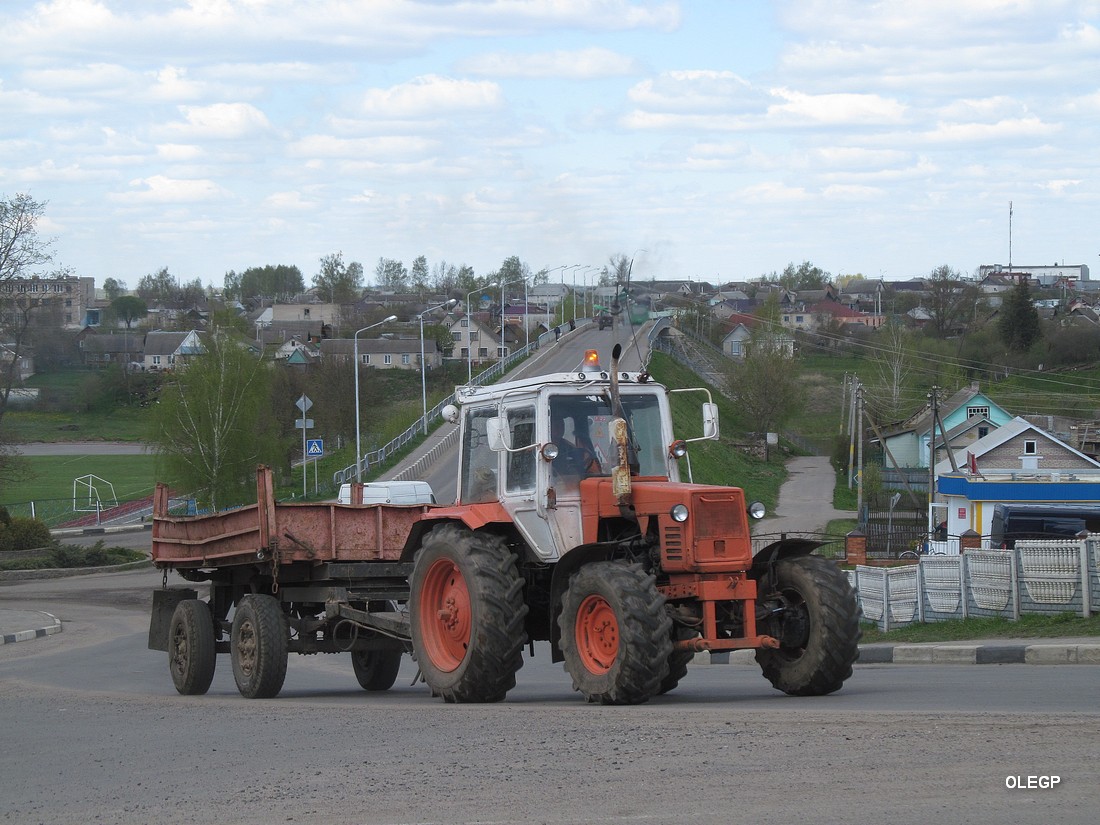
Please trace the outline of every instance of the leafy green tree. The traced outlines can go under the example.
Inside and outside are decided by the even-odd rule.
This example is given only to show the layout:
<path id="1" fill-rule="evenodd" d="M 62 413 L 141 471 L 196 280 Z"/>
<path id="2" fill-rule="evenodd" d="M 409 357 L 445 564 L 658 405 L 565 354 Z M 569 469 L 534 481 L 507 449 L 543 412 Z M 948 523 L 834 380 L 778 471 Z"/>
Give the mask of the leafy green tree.
<path id="1" fill-rule="evenodd" d="M 777 280 L 785 288 L 793 290 L 817 290 L 824 289 L 831 279 L 831 275 L 808 261 L 804 261 L 796 267 L 793 262 L 789 263 Z"/>
<path id="2" fill-rule="evenodd" d="M 926 306 L 931 316 L 930 330 L 938 337 L 944 337 L 957 332 L 973 319 L 981 296 L 976 284 L 963 281 L 962 276 L 950 266 L 942 265 L 931 272 L 928 278 L 928 287 L 926 293 Z"/>
<path id="3" fill-rule="evenodd" d="M 279 264 L 260 267 L 251 267 L 238 274 L 233 271 L 227 272 L 225 277 L 224 292 L 227 298 L 235 299 L 245 303 L 261 298 L 283 301 L 288 301 L 306 290 L 302 274 L 297 266 Z"/>
<path id="4" fill-rule="evenodd" d="M 313 278 L 313 285 L 333 303 L 340 304 L 352 303 L 360 297 L 363 287 L 363 266 L 358 262 L 344 263 L 342 251 L 324 256 L 320 259 L 320 271 Z"/>
<path id="5" fill-rule="evenodd" d="M 1038 311 L 1034 305 L 1029 285 L 1026 279 L 1021 279 L 1005 296 L 997 321 L 998 332 L 1002 340 L 1011 352 L 1020 353 L 1028 351 L 1035 342 L 1041 339 L 1041 332 Z"/>
<path id="6" fill-rule="evenodd" d="M 376 285 L 384 291 L 396 293 L 406 292 L 408 288 L 408 272 L 402 262 L 396 260 L 379 257 L 374 272 Z"/>
<path id="7" fill-rule="evenodd" d="M 126 293 L 126 284 L 112 277 L 107 277 L 103 284 L 103 289 L 108 301 L 112 302 Z"/>
<path id="8" fill-rule="evenodd" d="M 281 450 L 271 402 L 271 367 L 234 342 L 219 336 L 206 342 L 207 352 L 194 358 L 175 371 L 162 387 L 159 402 L 155 409 L 152 442 L 164 459 L 169 482 L 179 490 L 190 492 L 204 505 L 216 508 L 251 500 L 254 496 L 254 470 L 257 464 L 276 462 Z"/>
<path id="9" fill-rule="evenodd" d="M 421 295 L 428 291 L 430 286 L 429 275 L 429 269 L 426 257 L 422 255 L 414 259 L 409 276 L 412 290 Z"/>
<path id="10" fill-rule="evenodd" d="M 155 304 L 166 304 L 174 302 L 178 289 L 177 281 L 169 272 L 167 267 L 163 267 L 156 272 L 140 277 L 135 291 L 137 296 L 147 302 Z"/>
<path id="11" fill-rule="evenodd" d="M 148 308 L 145 302 L 141 298 L 131 295 L 122 295 L 111 302 L 110 309 L 117 319 L 125 323 L 127 331 L 131 329 L 132 323 L 136 320 L 146 317 L 148 313 Z"/>
<path id="12" fill-rule="evenodd" d="M 727 380 L 731 397 L 736 403 L 746 427 L 760 434 L 777 431 L 800 410 L 803 399 L 803 387 L 799 379 L 797 362 L 794 356 L 789 335 L 781 326 L 778 299 L 773 293 L 756 312 L 757 320 L 746 343 L 744 359 L 727 370 Z"/>

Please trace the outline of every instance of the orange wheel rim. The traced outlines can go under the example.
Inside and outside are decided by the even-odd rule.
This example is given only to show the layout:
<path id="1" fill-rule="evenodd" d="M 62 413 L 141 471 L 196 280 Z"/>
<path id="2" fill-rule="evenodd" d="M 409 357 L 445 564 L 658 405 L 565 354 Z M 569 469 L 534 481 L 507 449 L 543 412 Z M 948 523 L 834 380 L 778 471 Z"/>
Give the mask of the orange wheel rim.
<path id="1" fill-rule="evenodd" d="M 614 664 L 619 648 L 619 626 L 613 609 L 606 599 L 599 595 L 590 595 L 582 603 L 577 611 L 575 632 L 578 654 L 586 669 L 593 673 L 602 674 L 607 673 Z"/>
<path id="2" fill-rule="evenodd" d="M 455 670 L 464 659 L 471 636 L 471 602 L 468 589 L 462 573 L 450 559 L 440 559 L 433 563 L 426 573 L 419 606 L 418 617 L 425 651 L 434 667 L 446 673 Z"/>

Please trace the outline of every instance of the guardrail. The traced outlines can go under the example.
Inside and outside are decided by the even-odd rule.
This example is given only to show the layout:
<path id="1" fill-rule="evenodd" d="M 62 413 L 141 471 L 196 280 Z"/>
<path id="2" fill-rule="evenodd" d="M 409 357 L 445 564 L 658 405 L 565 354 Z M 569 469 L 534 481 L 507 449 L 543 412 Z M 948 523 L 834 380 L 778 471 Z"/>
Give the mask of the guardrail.
<path id="1" fill-rule="evenodd" d="M 421 417 L 411 426 L 380 449 L 365 453 L 358 462 L 335 472 L 333 476 L 333 483 L 336 487 L 362 477 L 372 467 L 382 463 L 405 446 L 427 432 L 428 426 L 441 416 L 442 409 L 456 400 L 453 393 L 428 410 L 427 415 Z M 549 339 L 554 337 L 554 332 L 547 331 L 476 376 L 464 386 L 480 386 L 494 381 L 505 373 L 517 362 L 524 359 L 537 350 Z M 407 480 L 406 475 L 413 468 L 409 467 L 393 480 Z M 575 322 L 579 326 L 589 319 L 579 319 Z M 437 458 L 439 454 L 437 446 L 431 451 Z M 423 456 L 414 466 L 423 466 Z M 457 442 L 457 431 L 454 436 Z M 447 446 L 453 446 L 454 441 Z"/>

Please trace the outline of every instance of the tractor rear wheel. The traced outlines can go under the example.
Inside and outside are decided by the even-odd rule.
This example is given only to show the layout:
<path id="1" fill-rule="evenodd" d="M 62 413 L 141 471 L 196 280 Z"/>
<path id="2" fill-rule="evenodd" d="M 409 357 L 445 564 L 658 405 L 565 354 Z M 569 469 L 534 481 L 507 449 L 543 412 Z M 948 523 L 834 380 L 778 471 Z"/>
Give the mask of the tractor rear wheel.
<path id="1" fill-rule="evenodd" d="M 181 695 L 201 695 L 207 692 L 214 676 L 216 661 L 216 642 L 212 614 L 207 603 L 198 599 L 182 600 L 176 607 L 171 618 L 168 645 L 169 667 L 174 686 Z"/>
<path id="2" fill-rule="evenodd" d="M 522 665 L 522 648 L 526 638 L 523 624 L 528 610 L 523 598 L 523 582 L 516 565 L 516 558 L 501 538 L 452 525 L 437 527 L 426 537 L 416 558 L 410 582 L 410 615 L 414 655 L 424 679 L 434 694 L 449 702 L 493 702 L 502 700 L 516 682 L 515 674 Z"/>
<path id="3" fill-rule="evenodd" d="M 694 659 L 694 651 L 677 650 L 674 648 L 669 657 L 669 673 L 662 681 L 657 694 L 662 695 L 676 688 L 681 680 L 687 675 L 689 663 Z M 673 631 L 672 638 L 673 642 L 690 639 L 697 637 L 698 633 L 690 629 L 682 627 L 676 627 Z"/>
<path id="4" fill-rule="evenodd" d="M 605 704 L 640 704 L 657 694 L 668 675 L 672 653 L 671 620 L 666 613 L 664 599 L 657 590 L 655 580 L 639 566 L 612 562 L 596 562 L 584 566 L 573 575 L 563 597 L 559 622 L 562 652 L 575 689 L 584 695 L 587 701 Z"/>
<path id="5" fill-rule="evenodd" d="M 372 649 L 351 652 L 353 668 L 357 681 L 364 690 L 371 691 L 384 691 L 390 689 L 396 681 L 401 663 L 402 651 L 391 649 Z"/>
<path id="6" fill-rule="evenodd" d="M 759 603 L 766 607 L 771 618 L 757 624 L 758 632 L 775 637 L 780 641 L 780 648 L 758 650 L 755 655 L 764 675 L 775 688 L 789 694 L 802 696 L 823 695 L 836 691 L 852 673 L 852 666 L 858 656 L 858 644 L 861 634 L 858 602 L 846 576 L 834 562 L 817 556 L 799 556 L 779 560 L 774 567 L 774 588 L 763 590 L 768 574 L 762 577 Z"/>
<path id="7" fill-rule="evenodd" d="M 289 634 L 287 618 L 277 599 L 269 595 L 246 595 L 237 604 L 232 625 L 231 640 L 231 656 L 234 676 L 239 692 L 247 698 L 271 698 L 279 693 L 284 682 L 287 668 Z"/>

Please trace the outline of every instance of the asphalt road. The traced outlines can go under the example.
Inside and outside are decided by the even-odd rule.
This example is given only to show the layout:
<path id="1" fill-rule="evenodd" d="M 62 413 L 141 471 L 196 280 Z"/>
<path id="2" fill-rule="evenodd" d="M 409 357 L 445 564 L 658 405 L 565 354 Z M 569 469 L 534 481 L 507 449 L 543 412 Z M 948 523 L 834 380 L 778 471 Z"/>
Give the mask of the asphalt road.
<path id="1" fill-rule="evenodd" d="M 773 691 L 753 665 L 693 666 L 678 690 L 639 707 L 587 706 L 539 644 L 505 703 L 451 706 L 432 698 L 407 660 L 394 690 L 372 695 L 359 690 L 346 655 L 294 656 L 279 699 L 246 701 L 235 690 L 227 657 L 221 656 L 211 693 L 202 697 L 180 697 L 171 687 L 165 654 L 146 650 L 147 604 L 160 575 L 141 572 L 0 585 L 4 605 L 32 604 L 63 618 L 63 634 L 0 648 L 0 712 L 4 721 L 0 821 L 7 823 L 393 823 L 722 823 L 760 821 L 846 822 L 1094 823 L 1100 807 L 1100 718 L 1095 699 L 1100 667 L 860 665 L 841 691 L 829 697 L 795 699 Z M 1060 776 L 1055 789 L 1015 790 L 1005 786 L 1009 776 Z"/>

